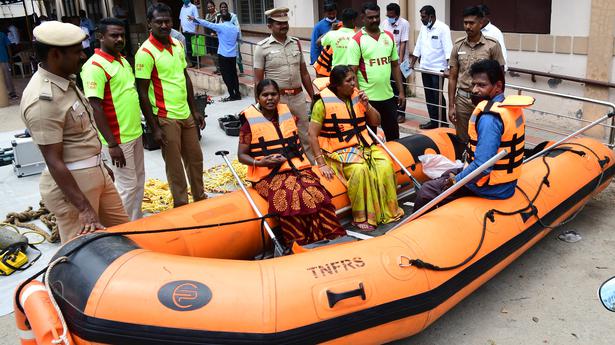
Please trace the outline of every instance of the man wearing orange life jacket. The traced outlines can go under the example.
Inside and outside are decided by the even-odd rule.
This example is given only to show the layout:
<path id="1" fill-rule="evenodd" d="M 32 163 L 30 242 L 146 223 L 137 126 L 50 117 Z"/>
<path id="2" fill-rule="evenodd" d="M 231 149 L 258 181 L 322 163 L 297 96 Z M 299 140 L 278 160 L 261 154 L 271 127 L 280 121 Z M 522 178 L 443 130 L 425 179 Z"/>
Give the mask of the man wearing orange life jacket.
<path id="1" fill-rule="evenodd" d="M 521 170 L 524 154 L 525 119 L 523 113 L 523 109 L 533 104 L 534 98 L 527 96 L 512 96 L 504 97 L 505 79 L 499 62 L 492 60 L 483 60 L 473 64 L 470 69 L 470 74 L 472 78 L 472 102 L 477 105 L 470 119 L 468 132 L 470 139 L 466 150 L 467 158 L 464 169 L 453 169 L 446 172 L 440 177 L 425 183 L 418 194 L 414 207 L 415 211 L 419 209 L 448 188 L 472 172 L 500 151 L 507 150 L 508 154 L 448 198 L 443 202 L 448 202 L 461 196 L 474 195 L 490 199 L 506 199 L 513 195 Z"/>

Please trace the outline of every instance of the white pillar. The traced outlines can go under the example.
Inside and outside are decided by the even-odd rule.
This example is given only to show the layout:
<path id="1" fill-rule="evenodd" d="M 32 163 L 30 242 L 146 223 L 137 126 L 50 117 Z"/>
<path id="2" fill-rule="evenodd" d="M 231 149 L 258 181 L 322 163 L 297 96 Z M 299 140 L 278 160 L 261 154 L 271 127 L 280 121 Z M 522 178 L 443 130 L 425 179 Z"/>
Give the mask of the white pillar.
<path id="1" fill-rule="evenodd" d="M 55 1 L 56 5 L 56 9 L 58 20 L 62 19 L 61 18 L 65 13 L 64 8 L 62 2 L 63 1 L 57 0 Z"/>

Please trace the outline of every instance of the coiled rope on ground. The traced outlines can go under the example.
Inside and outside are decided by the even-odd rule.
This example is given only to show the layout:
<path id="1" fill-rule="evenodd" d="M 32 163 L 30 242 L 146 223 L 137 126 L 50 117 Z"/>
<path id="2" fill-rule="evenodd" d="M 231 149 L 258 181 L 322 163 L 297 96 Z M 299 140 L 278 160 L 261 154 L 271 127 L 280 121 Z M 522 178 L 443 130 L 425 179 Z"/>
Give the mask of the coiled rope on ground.
<path id="1" fill-rule="evenodd" d="M 8 224 L 20 228 L 28 229 L 29 230 L 21 234 L 33 233 L 42 236 L 44 240 L 53 243 L 59 242 L 60 239 L 57 225 L 55 215 L 48 210 L 42 201 L 40 201 L 38 210 L 34 210 L 30 205 L 27 210 L 20 212 L 11 212 L 7 214 L 3 224 Z M 40 219 L 43 224 L 49 229 L 49 233 L 32 223 L 26 223 L 37 219 Z"/>

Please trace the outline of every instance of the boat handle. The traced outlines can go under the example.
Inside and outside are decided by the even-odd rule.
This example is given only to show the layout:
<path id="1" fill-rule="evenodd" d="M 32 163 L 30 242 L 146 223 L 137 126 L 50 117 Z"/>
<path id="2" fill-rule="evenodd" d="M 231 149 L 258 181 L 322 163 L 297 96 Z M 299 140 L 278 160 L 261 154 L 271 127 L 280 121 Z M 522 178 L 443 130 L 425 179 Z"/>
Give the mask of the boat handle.
<path id="1" fill-rule="evenodd" d="M 361 281 L 358 288 L 354 290 L 338 293 L 333 292 L 329 290 L 326 291 L 327 296 L 330 309 L 334 307 L 336 303 L 342 300 L 354 297 L 361 297 L 362 300 L 366 300 L 366 297 L 363 283 Z"/>
<path id="2" fill-rule="evenodd" d="M 409 257 L 402 255 L 401 255 L 399 259 L 399 267 L 404 268 L 412 267 L 413 266 L 412 261 Z M 405 258 L 408 263 L 404 263 L 404 260 Z"/>

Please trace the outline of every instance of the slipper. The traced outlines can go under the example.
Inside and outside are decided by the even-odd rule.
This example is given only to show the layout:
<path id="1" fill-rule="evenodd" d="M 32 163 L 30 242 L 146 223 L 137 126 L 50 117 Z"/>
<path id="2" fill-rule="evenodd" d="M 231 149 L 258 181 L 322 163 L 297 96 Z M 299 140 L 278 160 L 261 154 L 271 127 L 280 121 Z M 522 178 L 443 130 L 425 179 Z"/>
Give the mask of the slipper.
<path id="1" fill-rule="evenodd" d="M 565 242 L 570 243 L 574 243 L 579 241 L 583 238 L 578 233 L 572 230 L 570 230 L 562 233 L 558 235 L 558 239 Z"/>
<path id="2" fill-rule="evenodd" d="M 377 228 L 366 222 L 360 223 L 358 223 L 352 222 L 352 225 L 356 227 L 361 231 L 366 232 L 370 232 L 375 230 Z"/>

